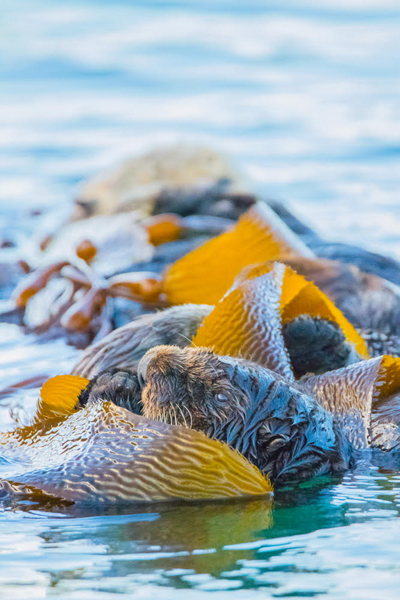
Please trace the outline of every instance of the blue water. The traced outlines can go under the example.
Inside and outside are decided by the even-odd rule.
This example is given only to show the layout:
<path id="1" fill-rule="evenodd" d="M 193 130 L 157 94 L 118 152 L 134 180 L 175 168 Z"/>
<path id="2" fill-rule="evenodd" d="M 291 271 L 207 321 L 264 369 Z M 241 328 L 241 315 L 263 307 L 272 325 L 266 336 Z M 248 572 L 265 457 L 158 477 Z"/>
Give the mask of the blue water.
<path id="1" fill-rule="evenodd" d="M 397 0 L 271 0 L 132 1 L 0 0 L 0 226 L 17 227 L 20 219 L 38 207 L 66 209 L 72 201 L 79 181 L 127 156 L 166 142 L 185 140 L 206 142 L 229 153 L 257 191 L 283 200 L 328 238 L 350 241 L 400 258 L 400 6 Z M 110 599 L 118 597 L 172 599 L 214 597 L 235 599 L 288 597 L 367 600 L 400 598 L 400 473 L 363 467 L 340 480 L 329 480 L 279 493 L 272 505 L 262 502 L 150 507 L 113 515 L 50 514 L 18 509 L 0 512 L 0 598 Z M 33 338 L 22 340 L 14 326 L 0 328 L 0 374 L 3 387 L 33 373 L 55 374 L 71 365 L 77 354 L 62 344 L 36 346 Z M 37 390 L 15 396 L 13 409 L 24 419 L 24 404 L 33 403 Z M 3 423 L 12 418 L 2 409 Z"/>

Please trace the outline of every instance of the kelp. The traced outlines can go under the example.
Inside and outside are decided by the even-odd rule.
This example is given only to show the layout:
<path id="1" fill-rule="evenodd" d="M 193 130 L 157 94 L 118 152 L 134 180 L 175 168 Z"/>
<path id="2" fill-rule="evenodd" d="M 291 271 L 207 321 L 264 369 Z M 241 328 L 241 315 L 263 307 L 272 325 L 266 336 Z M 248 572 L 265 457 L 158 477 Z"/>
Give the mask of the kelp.
<path id="1" fill-rule="evenodd" d="M 108 300 L 119 297 L 159 307 L 163 306 L 159 299 L 163 286 L 162 277 L 152 272 L 130 272 L 106 278 L 98 274 L 91 263 L 96 254 L 96 247 L 88 240 L 83 240 L 76 248 L 76 257 L 69 260 L 55 263 L 34 271 L 18 285 L 14 292 L 14 299 L 16 306 L 25 308 L 28 314 L 35 311 L 30 310 L 29 302 L 39 293 L 43 296 L 40 300 L 41 313 L 48 303 L 47 313 L 39 324 L 33 319 L 38 332 L 42 332 L 59 325 L 69 331 L 87 332 L 93 335 L 101 330 L 105 334 L 111 331 L 110 312 L 107 308 Z M 46 294 L 50 288 L 49 283 L 61 281 L 60 292 L 55 288 L 56 297 L 52 293 Z M 29 327 L 31 318 L 25 321 Z M 53 309 L 57 302 L 57 311 Z"/>
<path id="2" fill-rule="evenodd" d="M 109 402 L 97 401 L 77 411 L 79 392 L 88 380 L 72 376 L 61 376 L 46 383 L 43 387 L 39 411 L 32 424 L 3 434 L 0 440 L 2 458 L 21 463 L 0 485 L 4 495 L 15 499 L 29 497 L 32 501 L 43 495 L 77 503 L 101 505 L 174 500 L 204 500 L 271 495 L 272 487 L 268 480 L 241 455 L 224 444 L 193 430 L 150 420 L 127 411 Z"/>
<path id="3" fill-rule="evenodd" d="M 389 356 L 382 356 L 360 362 L 338 370 L 329 372 L 322 375 L 308 377 L 303 383 L 307 391 L 315 396 L 321 405 L 335 415 L 352 443 L 357 448 L 365 448 L 371 446 L 380 447 L 385 450 L 392 449 L 400 443 L 400 431 L 398 427 L 400 423 L 400 358 Z"/>
<path id="4" fill-rule="evenodd" d="M 294 235 L 266 204 L 258 203 L 243 215 L 232 229 L 209 241 L 174 263 L 166 272 L 164 288 L 167 300 L 172 304 L 195 303 L 216 304 L 232 285 L 235 279 L 244 267 L 270 260 L 278 260 L 285 256 L 299 256 L 314 257 L 313 253 Z"/>
<path id="5" fill-rule="evenodd" d="M 348 342 L 352 343 L 361 357 L 367 358 L 368 354 L 365 344 L 359 334 L 323 292 L 282 263 L 273 262 L 253 267 L 242 273 L 232 287 L 203 322 L 193 340 L 193 345 L 208 347 L 218 354 L 240 357 L 254 361 L 293 380 L 293 374 L 282 334 L 282 327 L 300 315 L 309 315 L 334 322 L 341 328 Z"/>

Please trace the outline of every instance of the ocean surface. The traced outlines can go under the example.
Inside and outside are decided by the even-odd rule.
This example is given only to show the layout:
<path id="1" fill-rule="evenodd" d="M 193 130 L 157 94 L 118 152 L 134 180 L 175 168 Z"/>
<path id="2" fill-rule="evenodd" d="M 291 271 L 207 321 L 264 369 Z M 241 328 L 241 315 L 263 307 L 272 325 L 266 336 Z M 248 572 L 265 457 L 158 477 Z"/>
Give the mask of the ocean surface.
<path id="1" fill-rule="evenodd" d="M 68 211 L 80 181 L 126 157 L 172 141 L 200 141 L 227 152 L 259 193 L 285 201 L 294 211 L 327 238 L 350 242 L 400 258 L 400 3 L 396 0 L 198 0 L 96 0 L 0 0 L 0 228 L 16 232 L 34 210 Z M 54 596 L 63 600 L 131 598 L 245 600 L 254 598 L 395 599 L 400 598 L 400 472 L 360 465 L 356 471 L 336 480 L 320 480 L 278 493 L 272 503 L 262 501 L 154 506 L 104 514 L 78 512 L 46 513 L 28 508 L 0 509 L 0 598 L 33 599 Z M 33 336 L 23 336 L 13 324 L 0 326 L 0 389 L 26 377 L 67 372 L 79 353 L 61 341 L 38 344 Z M 38 396 L 37 388 L 0 398 L 1 426 L 20 418 Z"/>

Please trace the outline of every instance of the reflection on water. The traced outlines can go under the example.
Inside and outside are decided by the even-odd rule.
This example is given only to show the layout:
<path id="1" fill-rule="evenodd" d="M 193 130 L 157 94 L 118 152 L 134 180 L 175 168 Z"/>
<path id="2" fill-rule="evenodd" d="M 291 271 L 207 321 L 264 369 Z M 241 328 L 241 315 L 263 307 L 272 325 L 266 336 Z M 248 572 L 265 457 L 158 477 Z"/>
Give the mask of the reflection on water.
<path id="1" fill-rule="evenodd" d="M 0 0 L 0 228 L 29 240 L 32 227 L 52 228 L 54 221 L 33 220 L 21 227 L 21 218 L 40 205 L 66 212 L 80 180 L 112 162 L 161 142 L 186 139 L 208 142 L 231 153 L 264 194 L 290 200 L 293 207 L 330 238 L 354 241 L 400 257 L 398 230 L 400 174 L 398 167 L 400 149 L 399 38 L 400 10 L 397 0 L 288 0 L 274 1 L 205 0 L 67 1 Z M 318 597 L 359 599 L 398 598 L 400 583 L 399 473 L 387 468 L 361 468 L 339 480 L 322 481 L 278 493 L 272 505 L 259 501 L 249 502 L 141 507 L 121 514 L 96 515 L 81 513 L 45 514 L 28 508 L 0 512 L 0 597 L 40 599 L 46 594 L 68 599 L 112 599 L 119 593 L 135 598 L 186 599 L 196 600 L 213 591 L 221 598 Z M 29 378 L 67 372 L 78 353 L 60 340 L 37 345 L 32 337 L 23 338 L 13 324 L 0 329 L 0 391 Z M 0 396 L 0 424 L 9 426 L 15 417 L 24 422 L 37 400 L 39 382 Z"/>
<path id="2" fill-rule="evenodd" d="M 398 539 L 400 534 L 399 507 L 399 478 L 387 479 L 376 472 L 365 472 L 346 476 L 341 483 L 324 482 L 278 497 L 272 506 L 268 501 L 256 501 L 184 505 L 157 505 L 124 514 L 91 515 L 83 514 L 46 516 L 37 512 L 17 513 L 5 512 L 0 517 L 0 552 L 2 556 L 1 578 L 0 591 L 8 598 L 18 582 L 33 597 L 49 586 L 56 594 L 66 598 L 112 598 L 114 593 L 135 594 L 142 598 L 171 598 L 184 596 L 184 591 L 190 589 L 195 599 L 207 591 L 218 591 L 222 597 L 234 590 L 236 598 L 256 597 L 313 596 L 326 593 L 331 598 L 377 598 L 383 587 L 395 599 L 400 576 Z"/>

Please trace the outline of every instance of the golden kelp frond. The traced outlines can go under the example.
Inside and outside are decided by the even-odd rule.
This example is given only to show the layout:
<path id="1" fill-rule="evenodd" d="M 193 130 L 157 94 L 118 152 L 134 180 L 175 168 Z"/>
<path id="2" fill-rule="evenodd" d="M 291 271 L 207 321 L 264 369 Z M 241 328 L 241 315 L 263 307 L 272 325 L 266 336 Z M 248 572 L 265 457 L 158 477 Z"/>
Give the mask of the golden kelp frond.
<path id="1" fill-rule="evenodd" d="M 49 431 L 43 422 L 43 436 L 36 434 L 34 444 L 27 442 L 29 460 L 24 473 L 14 474 L 9 479 L 14 483 L 32 486 L 41 491 L 74 502 L 101 504 L 117 504 L 126 502 L 213 499 L 269 495 L 272 490 L 271 484 L 254 465 L 250 464 L 244 457 L 224 444 L 193 430 L 149 420 L 129 412 L 109 402 L 99 402 L 88 406 L 62 421 Z M 21 456 L 24 457 L 24 444 L 21 444 Z M 16 456 L 15 443 L 11 452 Z"/>
<path id="2" fill-rule="evenodd" d="M 289 358 L 282 335 L 281 312 L 280 308 L 282 284 L 285 268 L 283 264 L 276 263 L 256 267 L 241 278 L 216 306 L 210 315 L 206 317 L 193 340 L 193 345 L 207 347 L 218 354 L 239 357 L 254 361 L 290 379 L 294 379 Z"/>
<path id="3" fill-rule="evenodd" d="M 149 238 L 149 242 L 154 246 L 173 241 L 179 239 L 184 229 L 182 218 L 178 215 L 173 213 L 165 213 L 156 215 L 150 217 L 146 220 L 143 223 L 147 230 Z"/>
<path id="4" fill-rule="evenodd" d="M 193 341 L 194 345 L 211 348 L 214 352 L 253 360 L 289 378 L 293 378 L 289 359 L 282 336 L 282 326 L 301 315 L 308 315 L 330 320 L 338 324 L 349 342 L 353 343 L 361 356 L 368 357 L 367 349 L 362 339 L 353 327 L 329 299 L 313 284 L 282 263 L 265 263 L 245 270 L 239 277 L 231 289 L 216 306 L 209 316 L 205 318 Z"/>
<path id="5" fill-rule="evenodd" d="M 339 417 L 348 431 L 349 438 L 356 447 L 367 447 L 369 443 L 369 434 L 371 423 L 371 414 L 375 406 L 380 405 L 395 394 L 400 394 L 400 359 L 389 356 L 382 356 L 352 364 L 347 367 L 318 376 L 309 377 L 303 383 L 304 387 L 315 396 L 322 406 Z"/>
<path id="6" fill-rule="evenodd" d="M 18 427 L 10 431 L 5 431 L 0 434 L 0 444 L 2 447 L 2 455 L 5 451 L 5 447 L 9 450 L 24 449 L 24 455 L 28 447 L 33 446 L 43 437 L 48 434 L 49 430 L 53 429 L 69 416 L 77 412 L 78 399 L 81 392 L 88 385 L 89 380 L 83 377 L 71 375 L 62 375 L 51 378 L 42 385 L 36 413 L 33 418 L 31 424 L 23 427 Z"/>
<path id="7" fill-rule="evenodd" d="M 353 344 L 359 354 L 363 358 L 369 358 L 368 350 L 364 341 L 360 335 L 339 309 L 335 305 L 314 283 L 308 281 L 302 276 L 293 271 L 290 267 L 286 266 L 285 275 L 283 280 L 281 309 L 282 313 L 282 321 L 283 325 L 304 314 L 329 320 L 335 322 L 342 330 L 347 340 Z"/>
<path id="8" fill-rule="evenodd" d="M 282 326 L 302 315 L 308 315 L 312 317 L 317 317 L 335 322 L 342 330 L 347 340 L 354 345 L 361 357 L 369 358 L 368 350 L 364 341 L 352 325 L 335 305 L 314 283 L 310 282 L 286 265 L 279 269 L 276 262 L 263 265 L 258 265 L 246 271 L 245 279 L 259 277 L 264 274 L 272 274 L 277 286 L 281 285 L 280 298 L 280 306 Z"/>
<path id="9" fill-rule="evenodd" d="M 165 291 L 168 301 L 172 304 L 194 303 L 216 304 L 232 285 L 236 277 L 244 267 L 270 260 L 275 260 L 285 256 L 300 256 L 313 257 L 313 253 L 298 239 L 265 203 L 258 203 L 241 217 L 233 229 L 207 242 L 175 263 L 167 270 L 165 278 Z"/>
<path id="10" fill-rule="evenodd" d="M 39 400 L 37 413 L 35 417 L 35 422 L 39 422 L 50 418 L 63 416 L 73 414 L 76 410 L 79 396 L 82 390 L 85 389 L 89 382 L 87 378 L 70 375 L 60 375 L 50 379 L 42 386 Z"/>
<path id="11" fill-rule="evenodd" d="M 380 357 L 380 364 L 377 376 L 374 382 L 373 401 L 378 402 L 395 394 L 400 394 L 400 358 L 386 355 Z"/>

